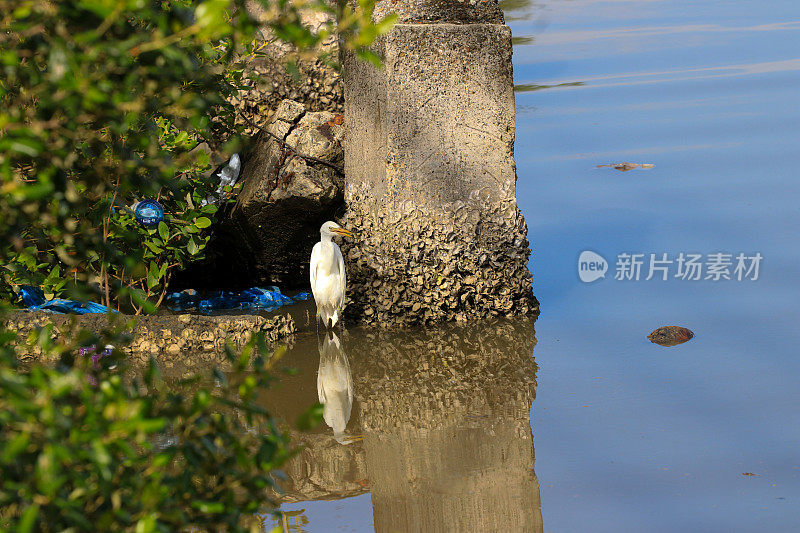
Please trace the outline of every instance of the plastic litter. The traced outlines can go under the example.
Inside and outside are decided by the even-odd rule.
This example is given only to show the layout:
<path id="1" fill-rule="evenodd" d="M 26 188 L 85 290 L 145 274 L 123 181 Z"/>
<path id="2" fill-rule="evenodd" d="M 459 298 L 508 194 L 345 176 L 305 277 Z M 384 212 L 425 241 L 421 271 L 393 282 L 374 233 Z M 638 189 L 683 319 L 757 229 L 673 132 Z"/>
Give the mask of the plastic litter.
<path id="1" fill-rule="evenodd" d="M 79 348 L 78 352 L 79 356 L 83 356 L 91 354 L 91 359 L 92 363 L 97 364 L 99 360 L 104 357 L 112 355 L 113 350 L 114 346 L 110 344 L 107 344 L 102 351 L 98 352 L 97 345 L 91 345 L 84 347 Z"/>
<path id="2" fill-rule="evenodd" d="M 216 174 L 220 179 L 219 185 L 216 191 L 216 195 L 211 195 L 201 202 L 201 206 L 218 203 L 220 198 L 223 196 L 225 187 L 232 187 L 237 183 L 241 169 L 241 162 L 239 154 L 235 153 L 231 157 L 225 167 Z"/>
<path id="3" fill-rule="evenodd" d="M 87 355 L 91 355 L 92 368 L 95 370 L 99 370 L 101 368 L 100 364 L 100 360 L 106 357 L 111 356 L 115 347 L 111 344 L 107 344 L 102 351 L 98 351 L 97 345 L 90 345 L 86 347 L 81 347 L 78 351 L 78 355 L 82 357 Z M 95 387 L 98 385 L 97 379 L 94 375 L 90 374 L 87 377 L 88 382 Z M 110 371 L 116 368 L 118 364 L 113 364 L 108 367 Z"/>
<path id="4" fill-rule="evenodd" d="M 157 201 L 148 199 L 136 203 L 133 208 L 135 218 L 142 226 L 155 226 L 164 219 L 164 207 Z"/>
<path id="5" fill-rule="evenodd" d="M 24 304 L 30 310 L 39 310 L 56 313 L 69 314 L 107 313 L 110 308 L 93 302 L 80 302 L 72 300 L 62 299 L 55 299 L 47 301 L 41 288 L 26 285 L 22 285 L 20 289 Z"/>
<path id="6" fill-rule="evenodd" d="M 259 311 L 272 311 L 282 306 L 305 300 L 311 297 L 310 293 L 304 292 L 292 297 L 283 295 L 278 287 L 272 286 L 265 288 L 254 287 L 240 291 L 226 290 L 209 291 L 202 294 L 193 289 L 169 293 L 165 299 L 168 309 L 175 311 L 181 311 L 194 310 L 204 314 L 209 314 L 215 311 L 237 309 Z"/>

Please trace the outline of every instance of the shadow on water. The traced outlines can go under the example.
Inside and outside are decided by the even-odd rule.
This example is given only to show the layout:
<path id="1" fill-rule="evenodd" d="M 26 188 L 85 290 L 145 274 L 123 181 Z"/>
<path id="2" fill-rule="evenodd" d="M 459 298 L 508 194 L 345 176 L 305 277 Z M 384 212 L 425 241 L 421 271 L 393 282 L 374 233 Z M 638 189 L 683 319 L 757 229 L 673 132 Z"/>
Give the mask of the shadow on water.
<path id="1" fill-rule="evenodd" d="M 304 408 L 318 399 L 325 400 L 325 423 L 311 433 L 294 435 L 303 450 L 283 469 L 286 475 L 284 503 L 340 499 L 370 492 L 375 531 L 453 530 L 464 531 L 491 530 L 542 531 L 539 486 L 534 470 L 534 451 L 529 412 L 536 393 L 536 365 L 532 354 L 535 343 L 534 318 L 447 326 L 436 329 L 393 331 L 353 329 L 340 340 L 337 335 L 321 336 L 319 343 L 314 333 L 298 335 L 282 361 L 298 370 L 298 374 L 281 379 L 280 385 L 263 399 L 265 406 L 282 419 L 291 420 Z"/>
<path id="2" fill-rule="evenodd" d="M 548 89 L 568 87 L 582 86 L 586 84 L 583 82 L 564 82 L 566 83 L 550 84 L 532 84 L 534 83 L 516 84 L 514 86 L 514 92 L 530 92 Z"/>

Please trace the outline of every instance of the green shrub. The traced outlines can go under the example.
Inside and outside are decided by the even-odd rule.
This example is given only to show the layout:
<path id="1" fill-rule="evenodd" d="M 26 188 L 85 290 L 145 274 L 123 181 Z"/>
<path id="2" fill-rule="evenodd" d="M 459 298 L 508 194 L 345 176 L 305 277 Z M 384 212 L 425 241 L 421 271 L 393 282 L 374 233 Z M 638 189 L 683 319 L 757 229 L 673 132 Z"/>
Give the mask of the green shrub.
<path id="1" fill-rule="evenodd" d="M 18 284 L 41 285 L 48 296 L 98 299 L 86 289 L 96 282 L 106 303 L 151 310 L 167 286 L 170 270 L 201 255 L 215 208 L 198 205 L 213 186 L 197 177 L 210 168 L 208 159 L 191 148 L 223 130 L 235 134 L 233 109 L 226 98 L 239 88 L 243 62 L 257 52 L 252 46 L 256 25 L 242 0 L 0 0 L 0 311 L 17 300 Z M 254 401 L 257 391 L 268 385 L 270 360 L 262 341 L 255 340 L 236 357 L 228 351 L 234 370 L 228 377 L 216 371 L 212 386 L 197 377 L 172 390 L 163 385 L 153 364 L 137 382 L 124 379 L 117 353 L 95 364 L 74 354 L 89 343 L 125 345 L 117 330 L 94 340 L 87 331 L 74 331 L 66 345 L 53 345 L 47 327 L 37 336 L 44 355 L 61 357 L 59 365 L 21 364 L 14 349 L 14 333 L 0 326 L 0 528 L 15 531 L 100 531 L 104 530 L 175 531 L 192 528 L 237 530 L 245 527 L 245 516 L 273 509 L 269 496 L 275 470 L 292 454 L 286 436 Z M 376 36 L 389 30 L 392 20 L 372 24 L 373 0 L 360 0 L 358 11 L 341 1 L 333 9 L 321 0 L 304 5 L 337 14 L 342 46 L 373 62 L 378 60 L 366 48 Z M 299 2 L 262 0 L 274 35 L 302 50 L 313 50 L 334 28 L 314 34 L 299 24 Z M 115 208 L 141 198 L 159 198 L 172 218 L 168 223 L 148 230 L 134 224 L 128 212 Z M 320 420 L 318 405 L 303 418 L 305 425 Z M 235 150 L 236 135 L 223 151 Z"/>
<path id="2" fill-rule="evenodd" d="M 152 361 L 139 379 L 122 378 L 123 360 L 118 351 L 93 363 L 89 356 L 77 356 L 77 345 L 53 345 L 46 330 L 39 338 L 45 354 L 61 356 L 59 365 L 22 367 L 7 348 L 0 356 L 0 510 L 0 528 L 15 531 L 104 531 L 108 530 L 177 531 L 196 526 L 205 530 L 246 530 L 249 515 L 251 529 L 258 529 L 255 514 L 268 512 L 275 507 L 269 496 L 275 489 L 274 473 L 291 455 L 288 438 L 256 400 L 258 393 L 271 383 L 270 368 L 281 354 L 269 354 L 260 337 L 247 345 L 238 357 L 227 351 L 232 370 L 226 374 L 215 370 L 212 376 L 195 376 L 169 388 L 162 382 Z M 120 339 L 114 331 L 101 340 L 78 335 L 82 344 Z M 311 410 L 309 425 L 319 422 L 319 409 Z"/>
<path id="3" fill-rule="evenodd" d="M 0 0 L 0 236 L 0 299 L 17 302 L 19 284 L 42 285 L 47 294 L 102 300 L 106 304 L 139 312 L 162 298 L 172 270 L 201 257 L 208 237 L 203 231 L 213 221 L 214 207 L 200 208 L 198 200 L 206 197 L 212 186 L 197 177 L 210 169 L 208 156 L 192 148 L 201 141 L 213 142 L 224 132 L 231 142 L 220 150 L 229 153 L 236 149 L 235 111 L 228 98 L 239 90 L 244 64 L 259 53 L 253 36 L 260 23 L 252 18 L 244 0 L 58 0 Z M 389 30 L 391 20 L 373 25 L 370 19 L 375 0 L 361 0 L 361 9 L 354 11 L 344 2 L 334 9 L 321 0 L 304 3 L 303 7 L 338 13 L 343 46 L 374 60 L 365 50 L 376 36 Z M 315 34 L 300 24 L 299 2 L 261 0 L 273 35 L 309 54 L 336 28 L 332 25 Z M 162 200 L 173 221 L 153 231 L 144 230 L 112 205 L 127 205 L 146 197 Z M 86 291 L 93 285 L 99 294 Z"/>

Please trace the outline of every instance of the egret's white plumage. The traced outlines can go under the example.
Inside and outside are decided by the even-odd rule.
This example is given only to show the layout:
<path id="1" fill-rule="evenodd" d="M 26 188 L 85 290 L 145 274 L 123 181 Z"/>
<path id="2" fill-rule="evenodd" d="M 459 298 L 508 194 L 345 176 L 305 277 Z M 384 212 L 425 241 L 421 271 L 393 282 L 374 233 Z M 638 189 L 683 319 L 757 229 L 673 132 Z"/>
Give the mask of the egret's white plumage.
<path id="1" fill-rule="evenodd" d="M 346 275 L 343 256 L 339 247 L 331 238 L 335 234 L 346 236 L 352 236 L 351 232 L 341 227 L 334 222 L 328 221 L 322 225 L 320 231 L 321 239 L 313 248 L 310 263 L 310 276 L 311 286 L 317 308 L 317 318 L 322 320 L 326 328 L 334 326 L 341 317 L 341 313 L 345 303 L 346 281 Z"/>
<path id="2" fill-rule="evenodd" d="M 326 333 L 325 338 L 319 345 L 320 359 L 317 382 L 319 403 L 323 404 L 323 417 L 327 425 L 333 429 L 335 439 L 341 444 L 348 444 L 357 439 L 348 437 L 345 433 L 345 429 L 350 418 L 353 401 L 353 382 L 348 360 L 335 333 L 331 331 Z"/>

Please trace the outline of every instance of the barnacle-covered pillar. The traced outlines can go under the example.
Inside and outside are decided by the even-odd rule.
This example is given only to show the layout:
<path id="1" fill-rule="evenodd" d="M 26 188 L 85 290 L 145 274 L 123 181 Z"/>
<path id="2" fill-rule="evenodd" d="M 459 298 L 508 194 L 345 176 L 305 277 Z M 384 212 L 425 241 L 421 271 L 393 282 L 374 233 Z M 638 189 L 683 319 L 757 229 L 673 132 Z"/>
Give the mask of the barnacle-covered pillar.
<path id="1" fill-rule="evenodd" d="M 539 310 L 532 292 L 526 224 L 517 206 L 515 194 L 516 171 L 514 161 L 515 114 L 511 54 L 511 34 L 496 0 L 479 1 L 380 0 L 375 11 L 376 20 L 395 11 L 399 23 L 373 46 L 385 64 L 382 69 L 345 54 L 345 199 L 348 207 L 345 223 L 358 234 L 345 248 L 349 280 L 348 313 L 367 322 L 411 324 L 530 313 Z"/>

